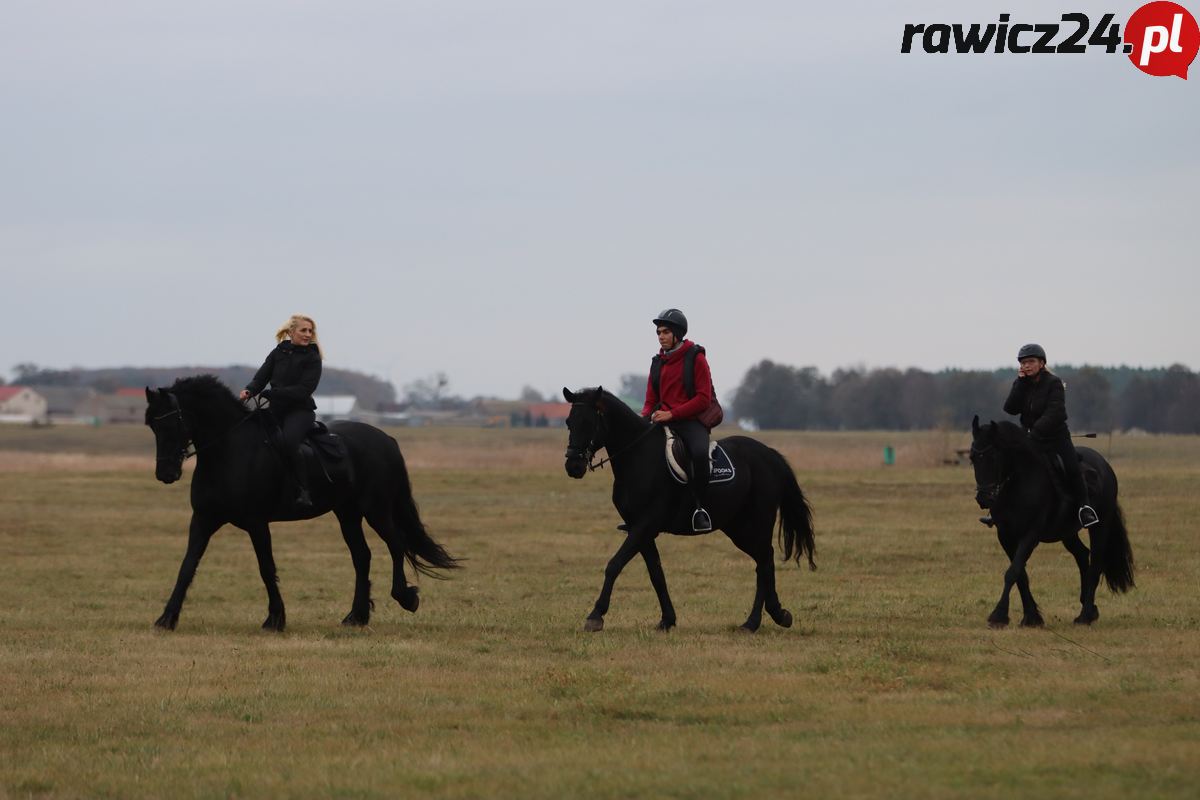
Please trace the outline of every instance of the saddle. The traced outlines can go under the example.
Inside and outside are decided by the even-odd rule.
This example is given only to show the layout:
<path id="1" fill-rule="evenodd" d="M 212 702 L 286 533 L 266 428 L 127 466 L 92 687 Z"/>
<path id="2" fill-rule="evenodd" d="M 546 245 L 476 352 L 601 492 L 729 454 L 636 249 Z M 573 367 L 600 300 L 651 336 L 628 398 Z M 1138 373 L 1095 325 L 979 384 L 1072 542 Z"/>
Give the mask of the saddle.
<path id="1" fill-rule="evenodd" d="M 680 484 L 687 484 L 689 479 L 687 466 L 690 462 L 690 455 L 683 440 L 675 435 L 670 426 L 666 426 L 665 460 L 670 474 Z M 723 448 L 716 442 L 710 442 L 709 453 L 710 473 L 709 484 L 729 482 L 735 477 L 735 469 L 732 462 Z"/>
<path id="2" fill-rule="evenodd" d="M 317 473 L 323 476 L 327 482 L 333 483 L 335 475 L 340 473 L 349 474 L 348 452 L 344 439 L 337 434 L 329 431 L 325 423 L 317 420 L 306 433 L 299 449 L 309 474 Z M 267 426 L 269 445 L 282 456 L 283 452 L 280 427 L 273 422 Z"/>
<path id="3" fill-rule="evenodd" d="M 1046 456 L 1055 488 L 1060 494 L 1065 494 L 1066 467 L 1060 454 L 1055 453 L 1051 456 Z M 1082 456 L 1077 453 L 1082 476 L 1089 493 L 1094 496 L 1099 491 L 1100 474 L 1095 468 L 1083 460 Z"/>

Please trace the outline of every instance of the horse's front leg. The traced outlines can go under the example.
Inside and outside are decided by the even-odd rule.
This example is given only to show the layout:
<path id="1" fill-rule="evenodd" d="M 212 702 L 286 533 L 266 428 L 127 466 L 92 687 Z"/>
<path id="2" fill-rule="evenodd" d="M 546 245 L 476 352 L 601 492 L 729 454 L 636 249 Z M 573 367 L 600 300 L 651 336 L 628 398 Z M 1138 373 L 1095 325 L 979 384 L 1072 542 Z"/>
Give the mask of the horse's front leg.
<path id="1" fill-rule="evenodd" d="M 641 552 L 649 574 L 650 579 L 658 598 L 662 614 L 658 629 L 666 632 L 676 626 L 676 614 L 669 595 L 659 553 L 654 538 L 649 538 L 642 547 Z"/>
<path id="2" fill-rule="evenodd" d="M 263 629 L 282 632 L 286 624 L 286 615 L 281 595 L 278 589 L 278 581 L 272 547 L 269 525 L 265 521 L 248 524 L 244 528 L 249 535 L 254 548 L 261 576 L 268 594 L 268 614 L 262 625 Z"/>
<path id="3" fill-rule="evenodd" d="M 1031 593 L 1025 568 L 1027 561 L 1039 541 L 1035 533 L 1027 533 L 1023 539 L 1015 540 L 999 530 L 998 535 L 1001 545 L 1010 559 L 1010 564 L 1005 573 L 1002 594 L 995 608 L 988 618 L 989 625 L 994 628 L 1005 627 L 1009 621 L 1009 598 L 1012 586 L 1016 584 L 1021 597 L 1023 609 L 1022 626 L 1039 626 L 1044 624 L 1037 605 Z"/>
<path id="4" fill-rule="evenodd" d="M 621 545 L 606 565 L 604 582 L 599 596 L 591 612 L 585 621 L 584 630 L 590 632 L 601 631 L 604 626 L 604 616 L 608 612 L 612 592 L 616 579 L 633 556 L 642 550 L 648 540 L 653 543 L 651 535 L 646 533 L 642 527 L 634 526 Z"/>
<path id="5" fill-rule="evenodd" d="M 176 584 L 162 614 L 154 623 L 157 627 L 173 631 L 177 625 L 183 601 L 201 559 L 213 534 L 220 528 L 223 523 L 210 520 L 194 512 L 190 522 L 187 549 L 179 571 Z"/>

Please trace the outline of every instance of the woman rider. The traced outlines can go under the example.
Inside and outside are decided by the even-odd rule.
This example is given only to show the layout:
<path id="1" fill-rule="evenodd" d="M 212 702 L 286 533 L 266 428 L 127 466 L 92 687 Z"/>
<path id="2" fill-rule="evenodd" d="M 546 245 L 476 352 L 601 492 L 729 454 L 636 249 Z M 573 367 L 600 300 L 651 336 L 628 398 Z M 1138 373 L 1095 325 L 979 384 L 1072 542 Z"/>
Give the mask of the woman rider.
<path id="1" fill-rule="evenodd" d="M 1021 425 L 1026 429 L 1035 447 L 1048 457 L 1056 454 L 1060 456 L 1065 468 L 1068 492 L 1079 506 L 1078 519 L 1081 526 L 1089 527 L 1099 522 L 1098 516 L 1089 503 L 1087 489 L 1082 474 L 1081 466 L 1066 423 L 1068 418 L 1065 406 L 1065 386 L 1062 380 L 1046 368 L 1046 352 L 1039 344 L 1028 344 L 1020 348 L 1017 357 L 1020 365 L 1018 373 L 1003 409 L 1007 414 L 1020 415 Z"/>
<path id="2" fill-rule="evenodd" d="M 284 451 L 299 488 L 296 504 L 302 506 L 311 506 L 306 472 L 300 450 L 302 441 L 315 422 L 315 403 L 312 398 L 321 377 L 322 359 L 315 323 L 311 317 L 297 314 L 290 317 L 275 334 L 278 344 L 269 354 L 253 378 L 241 392 L 238 398 L 244 401 L 258 394 L 270 401 L 272 410 L 281 429 Z M 269 381 L 271 388 L 263 390 Z"/>
<path id="3" fill-rule="evenodd" d="M 657 388 L 653 379 L 653 369 L 648 383 L 642 415 L 654 423 L 669 423 L 676 434 L 685 441 L 691 460 L 691 479 L 689 483 L 696 504 L 691 526 L 695 532 L 712 531 L 711 519 L 703 505 L 709 478 L 709 430 L 696 418 L 712 404 L 713 394 L 710 369 L 703 351 L 698 351 L 694 358 L 694 396 L 688 397 L 684 384 L 684 365 L 686 352 L 697 345 L 684 338 L 688 328 L 687 318 L 680 310 L 672 308 L 663 311 L 654 319 L 660 350 L 654 358 L 661 362 Z"/>

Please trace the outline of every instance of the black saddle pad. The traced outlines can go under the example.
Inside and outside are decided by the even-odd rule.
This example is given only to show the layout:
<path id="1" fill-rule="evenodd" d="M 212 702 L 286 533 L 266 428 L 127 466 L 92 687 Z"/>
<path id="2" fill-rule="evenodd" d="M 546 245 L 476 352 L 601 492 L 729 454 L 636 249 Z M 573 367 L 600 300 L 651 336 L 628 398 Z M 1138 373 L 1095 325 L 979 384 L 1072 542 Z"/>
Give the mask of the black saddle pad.
<path id="1" fill-rule="evenodd" d="M 666 458 L 668 470 L 678 483 L 684 484 L 688 483 L 687 467 L 690 463 L 690 458 L 685 444 L 682 439 L 674 436 L 672 431 L 668 433 L 668 451 Z M 735 477 L 735 470 L 732 462 L 725 450 L 717 443 L 712 442 L 709 450 L 710 473 L 709 484 L 730 482 Z"/>

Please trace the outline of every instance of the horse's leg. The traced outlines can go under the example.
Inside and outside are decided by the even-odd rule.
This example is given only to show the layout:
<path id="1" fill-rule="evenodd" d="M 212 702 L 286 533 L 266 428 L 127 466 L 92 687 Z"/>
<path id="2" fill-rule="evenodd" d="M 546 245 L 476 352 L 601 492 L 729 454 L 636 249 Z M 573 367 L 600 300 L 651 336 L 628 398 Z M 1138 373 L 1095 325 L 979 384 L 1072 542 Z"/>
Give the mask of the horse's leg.
<path id="1" fill-rule="evenodd" d="M 176 584 L 162 614 L 155 622 L 156 627 L 172 630 L 176 628 L 183 601 L 199 563 L 213 534 L 220 528 L 223 523 L 211 521 L 194 512 L 190 522 L 187 549 L 179 571 Z"/>
<path id="2" fill-rule="evenodd" d="M 391 513 L 389 499 L 383 510 L 369 510 L 366 516 L 368 522 L 387 545 L 393 564 L 393 578 L 391 595 L 401 607 L 410 612 L 416 612 L 419 606 L 419 595 L 416 587 L 408 585 L 404 568 L 405 555 L 400 532 Z"/>
<path id="3" fill-rule="evenodd" d="M 1091 584 L 1092 593 L 1089 599 L 1089 562 L 1090 550 L 1080 541 L 1077 532 L 1063 538 L 1063 545 L 1071 553 L 1075 560 L 1080 574 L 1080 589 L 1079 600 L 1081 604 L 1081 611 L 1078 617 L 1073 621 L 1077 624 L 1089 624 L 1099 616 L 1094 604 L 1094 592 L 1095 584 Z M 1089 606 L 1094 615 L 1092 617 L 1089 611 Z"/>
<path id="4" fill-rule="evenodd" d="M 1009 596 L 1012 586 L 1016 584 L 1022 600 L 1023 610 L 1022 626 L 1037 626 L 1044 623 L 1030 590 L 1025 565 L 1033 550 L 1039 544 L 1036 534 L 1029 534 L 1017 543 L 1002 532 L 997 532 L 1001 545 L 1010 559 L 1010 564 L 1005 573 L 1005 580 L 1001 597 L 988 619 L 990 627 L 1005 627 L 1008 623 Z"/>
<path id="5" fill-rule="evenodd" d="M 676 615 L 668 591 L 660 557 L 655 541 L 652 537 L 642 547 L 640 551 L 647 568 L 651 582 L 659 600 L 662 616 L 657 629 L 666 631 L 676 626 Z"/>
<path id="6" fill-rule="evenodd" d="M 245 529 L 249 535 L 257 558 L 260 574 L 266 588 L 268 599 L 268 614 L 262 625 L 262 629 L 282 632 L 286 624 L 286 615 L 281 595 L 278 589 L 278 579 L 274 560 L 269 527 L 266 522 L 257 522 L 248 525 Z"/>
<path id="7" fill-rule="evenodd" d="M 355 626 L 368 625 L 372 608 L 369 577 L 371 558 L 371 552 L 366 542 L 362 526 L 362 516 L 354 509 L 339 509 L 334 511 L 338 519 L 343 537 L 350 552 L 356 575 L 354 596 L 351 610 L 342 621 L 342 625 Z"/>
<path id="8" fill-rule="evenodd" d="M 1083 610 L 1080 616 L 1074 622 L 1081 624 L 1090 624 L 1099 619 L 1100 614 L 1095 601 L 1095 597 L 1102 571 L 1102 565 L 1105 554 L 1105 550 L 1110 544 L 1108 519 L 1102 519 L 1100 523 L 1088 528 L 1090 548 L 1090 554 L 1086 579 L 1083 583 Z"/>
<path id="9" fill-rule="evenodd" d="M 618 576 L 634 555 L 641 551 L 647 540 L 652 541 L 652 535 L 645 532 L 644 528 L 635 524 L 617 551 L 610 559 L 605 569 L 604 583 L 592 611 L 585 620 L 584 631 L 594 632 L 602 630 L 604 626 L 604 616 L 608 612 L 613 588 Z"/>

